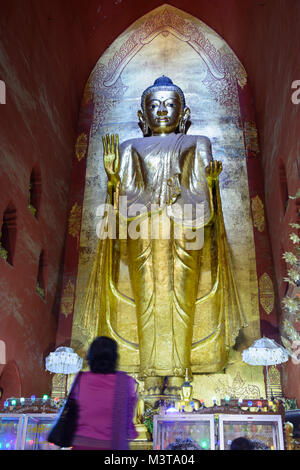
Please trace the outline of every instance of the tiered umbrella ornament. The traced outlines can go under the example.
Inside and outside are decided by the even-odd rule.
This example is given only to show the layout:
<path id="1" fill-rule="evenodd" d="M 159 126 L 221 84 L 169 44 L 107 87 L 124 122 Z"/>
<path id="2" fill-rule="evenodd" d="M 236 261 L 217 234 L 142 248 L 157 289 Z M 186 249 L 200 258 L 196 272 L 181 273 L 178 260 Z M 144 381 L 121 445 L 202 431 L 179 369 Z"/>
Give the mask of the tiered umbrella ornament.
<path id="1" fill-rule="evenodd" d="M 66 377 L 65 382 L 65 389 L 63 393 L 66 397 L 67 379 L 67 374 L 73 374 L 79 372 L 82 368 L 83 360 L 80 356 L 75 353 L 73 349 L 68 347 L 58 347 L 55 351 L 50 353 L 47 357 L 45 362 L 46 366 L 46 370 L 56 374 L 65 374 Z"/>
<path id="2" fill-rule="evenodd" d="M 282 346 L 277 344 L 274 340 L 264 337 L 255 341 L 252 346 L 242 352 L 242 358 L 245 363 L 256 366 L 261 365 L 266 367 L 267 383 L 267 396 L 269 396 L 269 391 L 270 387 L 269 380 L 268 366 L 273 365 L 280 364 L 288 361 L 289 356 L 289 352 Z"/>

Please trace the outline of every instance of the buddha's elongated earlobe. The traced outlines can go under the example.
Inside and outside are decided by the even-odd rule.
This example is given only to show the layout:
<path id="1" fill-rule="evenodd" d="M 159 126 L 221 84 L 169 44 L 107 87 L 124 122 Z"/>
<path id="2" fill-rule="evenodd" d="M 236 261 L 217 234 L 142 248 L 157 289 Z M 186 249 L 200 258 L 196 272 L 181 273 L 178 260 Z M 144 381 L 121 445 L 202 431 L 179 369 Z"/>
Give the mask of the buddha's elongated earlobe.
<path id="1" fill-rule="evenodd" d="M 146 119 L 145 118 L 144 114 L 139 110 L 137 114 L 138 115 L 139 123 L 139 124 L 144 136 L 147 136 L 149 133 L 150 129 Z"/>
<path id="2" fill-rule="evenodd" d="M 179 128 L 178 128 L 180 133 L 185 133 L 186 131 L 186 125 L 191 113 L 189 108 L 186 107 L 183 112 L 182 116 L 179 123 Z"/>

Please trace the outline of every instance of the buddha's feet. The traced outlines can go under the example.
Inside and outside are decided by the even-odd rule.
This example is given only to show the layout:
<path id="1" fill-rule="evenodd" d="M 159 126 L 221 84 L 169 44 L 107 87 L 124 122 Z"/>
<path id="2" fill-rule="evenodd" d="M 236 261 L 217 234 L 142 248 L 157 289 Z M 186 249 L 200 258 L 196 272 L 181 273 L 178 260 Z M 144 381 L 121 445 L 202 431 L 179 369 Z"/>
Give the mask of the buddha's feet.
<path id="1" fill-rule="evenodd" d="M 165 388 L 164 387 L 166 377 L 157 376 L 153 376 L 145 378 L 144 385 L 144 393 L 149 396 L 155 395 L 159 395 L 172 396 L 180 394 L 181 387 L 184 381 L 184 377 L 179 377 L 171 376 L 167 377 L 167 384 Z"/>
<path id="2" fill-rule="evenodd" d="M 177 395 L 180 393 L 181 387 L 184 381 L 184 377 L 177 377 L 171 376 L 173 377 L 167 377 L 167 386 L 164 391 L 164 395 Z"/>
<path id="3" fill-rule="evenodd" d="M 162 394 L 164 377 L 154 376 L 156 377 L 149 377 L 145 378 L 144 385 L 144 393 L 147 395 L 158 395 Z"/>

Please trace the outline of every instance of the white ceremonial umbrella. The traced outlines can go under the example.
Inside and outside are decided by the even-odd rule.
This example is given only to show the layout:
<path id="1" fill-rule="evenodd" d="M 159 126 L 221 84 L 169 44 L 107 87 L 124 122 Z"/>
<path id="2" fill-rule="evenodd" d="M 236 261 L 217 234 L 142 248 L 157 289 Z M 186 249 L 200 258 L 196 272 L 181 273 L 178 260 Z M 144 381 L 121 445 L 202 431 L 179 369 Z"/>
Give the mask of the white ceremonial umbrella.
<path id="1" fill-rule="evenodd" d="M 55 351 L 50 353 L 46 358 L 45 362 L 47 370 L 53 373 L 62 374 L 66 374 L 65 388 L 67 384 L 67 375 L 79 372 L 81 369 L 83 364 L 83 360 L 80 356 L 75 353 L 73 349 L 68 347 L 58 347 Z M 64 393 L 66 396 L 66 388 Z"/>
<path id="2" fill-rule="evenodd" d="M 268 396 L 269 385 L 269 381 L 268 366 L 273 365 L 280 364 L 288 361 L 289 352 L 282 346 L 277 344 L 274 340 L 264 337 L 254 342 L 252 346 L 242 352 L 242 358 L 245 363 L 252 365 L 261 365 L 266 366 L 267 380 L 267 394 Z"/>

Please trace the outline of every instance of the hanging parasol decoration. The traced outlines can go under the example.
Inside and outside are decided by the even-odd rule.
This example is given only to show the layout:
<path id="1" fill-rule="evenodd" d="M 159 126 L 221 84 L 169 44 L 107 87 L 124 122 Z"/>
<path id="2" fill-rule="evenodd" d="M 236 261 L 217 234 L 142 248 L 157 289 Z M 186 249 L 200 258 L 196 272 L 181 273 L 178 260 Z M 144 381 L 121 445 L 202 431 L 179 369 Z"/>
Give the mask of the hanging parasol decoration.
<path id="1" fill-rule="evenodd" d="M 288 361 L 290 353 L 282 346 L 277 344 L 274 340 L 264 337 L 254 342 L 252 346 L 242 352 L 242 358 L 245 363 L 256 366 L 261 365 L 266 366 L 267 380 L 267 394 L 268 396 L 269 385 L 269 381 L 268 366 L 273 365 L 280 364 Z"/>
<path id="2" fill-rule="evenodd" d="M 75 353 L 73 349 L 68 347 L 58 347 L 55 352 L 51 352 L 46 359 L 46 369 L 52 373 L 69 374 L 77 373 L 81 370 L 83 363 L 83 359 Z"/>
<path id="3" fill-rule="evenodd" d="M 66 347 L 58 347 L 55 351 L 50 353 L 46 358 L 45 364 L 48 371 L 55 374 L 63 374 L 65 377 L 59 391 L 62 397 L 66 397 L 67 393 L 67 380 L 68 374 L 73 374 L 79 372 L 81 369 L 83 364 L 83 360 L 72 348 Z"/>
<path id="4" fill-rule="evenodd" d="M 243 361 L 251 365 L 264 365 L 264 366 L 280 364 L 288 361 L 289 352 L 282 346 L 276 343 L 274 340 L 264 337 L 254 342 L 252 346 L 242 352 Z"/>

